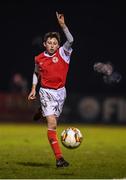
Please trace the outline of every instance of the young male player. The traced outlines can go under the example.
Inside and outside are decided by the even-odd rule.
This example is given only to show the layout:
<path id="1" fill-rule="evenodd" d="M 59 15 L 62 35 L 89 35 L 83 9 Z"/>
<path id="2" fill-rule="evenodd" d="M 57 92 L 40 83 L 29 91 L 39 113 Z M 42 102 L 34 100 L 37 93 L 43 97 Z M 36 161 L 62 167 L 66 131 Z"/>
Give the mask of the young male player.
<path id="1" fill-rule="evenodd" d="M 35 99 L 36 93 L 36 88 L 39 78 L 41 86 L 39 92 L 41 105 L 42 115 L 46 119 L 47 123 L 48 129 L 47 133 L 49 141 L 54 153 L 56 160 L 56 166 L 59 167 L 66 167 L 70 164 L 68 162 L 64 160 L 62 152 L 58 142 L 57 133 L 56 131 L 58 118 L 60 116 L 66 96 L 66 92 L 65 85 L 67 74 L 69 67 L 70 59 L 72 51 L 72 50 L 71 46 L 73 42 L 73 38 L 67 27 L 65 23 L 64 16 L 63 14 L 58 14 L 60 13 L 56 12 L 56 16 L 59 24 L 63 31 L 67 39 L 63 46 L 60 46 L 60 36 L 58 32 L 50 32 L 46 34 L 45 35 L 43 44 L 45 48 L 45 51 L 35 57 L 35 69 L 33 75 L 33 82 L 31 91 L 28 97 L 28 100 L 32 100 Z"/>

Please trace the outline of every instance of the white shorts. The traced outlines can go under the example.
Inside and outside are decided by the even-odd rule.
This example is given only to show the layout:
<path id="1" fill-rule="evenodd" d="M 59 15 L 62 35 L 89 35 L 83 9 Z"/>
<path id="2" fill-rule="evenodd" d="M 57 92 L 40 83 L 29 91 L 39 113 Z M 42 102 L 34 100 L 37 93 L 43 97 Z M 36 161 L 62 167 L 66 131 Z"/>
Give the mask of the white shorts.
<path id="1" fill-rule="evenodd" d="M 45 117 L 51 115 L 56 115 L 54 116 L 59 117 L 62 111 L 62 110 L 64 103 L 64 102 L 66 98 L 66 91 L 65 87 L 57 89 L 57 90 L 52 89 L 48 89 L 44 88 L 41 87 L 39 91 L 41 105 L 42 111 L 42 115 Z"/>

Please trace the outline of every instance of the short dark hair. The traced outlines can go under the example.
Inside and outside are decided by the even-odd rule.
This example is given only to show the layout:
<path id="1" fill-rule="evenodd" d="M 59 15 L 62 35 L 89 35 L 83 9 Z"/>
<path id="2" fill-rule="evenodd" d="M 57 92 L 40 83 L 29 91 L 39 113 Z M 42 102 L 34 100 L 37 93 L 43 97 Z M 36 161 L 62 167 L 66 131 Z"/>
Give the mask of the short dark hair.
<path id="1" fill-rule="evenodd" d="M 59 32 L 49 32 L 45 34 L 44 37 L 44 42 L 46 42 L 48 38 L 56 38 L 59 44 L 60 44 L 61 40 L 60 41 L 60 36 Z"/>

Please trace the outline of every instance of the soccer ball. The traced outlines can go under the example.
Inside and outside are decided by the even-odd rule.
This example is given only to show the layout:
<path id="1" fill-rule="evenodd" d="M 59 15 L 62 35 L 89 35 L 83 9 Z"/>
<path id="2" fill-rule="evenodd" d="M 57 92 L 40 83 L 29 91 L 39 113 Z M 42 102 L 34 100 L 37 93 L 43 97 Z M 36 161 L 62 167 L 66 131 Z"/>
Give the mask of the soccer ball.
<path id="1" fill-rule="evenodd" d="M 64 130 L 63 131 L 61 134 L 61 141 L 63 145 L 67 148 L 70 148 L 71 149 L 79 147 L 82 141 L 83 137 L 79 129 L 78 129 L 74 127 L 69 127 L 71 128 L 68 128 Z"/>

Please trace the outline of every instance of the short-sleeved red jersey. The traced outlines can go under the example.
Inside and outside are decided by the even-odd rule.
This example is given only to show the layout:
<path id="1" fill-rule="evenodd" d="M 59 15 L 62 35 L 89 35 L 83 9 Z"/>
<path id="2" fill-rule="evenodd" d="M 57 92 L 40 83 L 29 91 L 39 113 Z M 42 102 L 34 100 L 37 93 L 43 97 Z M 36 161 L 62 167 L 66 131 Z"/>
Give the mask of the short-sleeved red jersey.
<path id="1" fill-rule="evenodd" d="M 64 51 L 63 47 L 60 47 L 56 52 L 56 53 L 51 56 L 50 56 L 44 52 L 35 57 L 35 62 L 38 66 L 39 70 L 39 73 L 41 85 L 43 88 L 47 88 L 56 89 L 61 88 L 65 86 L 66 78 L 69 66 L 69 64 L 71 52 L 69 52 L 65 53 L 65 49 Z"/>

